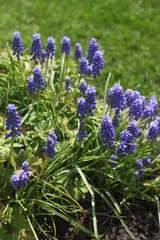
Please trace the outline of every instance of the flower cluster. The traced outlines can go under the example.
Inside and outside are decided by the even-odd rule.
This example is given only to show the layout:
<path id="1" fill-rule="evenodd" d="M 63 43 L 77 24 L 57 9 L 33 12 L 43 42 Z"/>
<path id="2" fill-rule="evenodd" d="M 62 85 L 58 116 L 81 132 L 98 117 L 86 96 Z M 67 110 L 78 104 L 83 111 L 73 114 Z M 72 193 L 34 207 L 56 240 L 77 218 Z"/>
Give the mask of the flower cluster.
<path id="1" fill-rule="evenodd" d="M 17 31 L 13 33 L 13 46 L 12 44 L 13 51 L 13 55 L 17 54 L 16 55 L 18 62 L 20 59 L 20 55 L 23 56 L 23 50 L 24 52 L 23 44 L 22 44 L 20 32 Z"/>
<path id="2" fill-rule="evenodd" d="M 104 62 L 102 54 L 100 51 L 96 51 L 93 57 L 93 62 L 92 60 L 93 67 L 92 65 L 93 73 L 94 78 L 96 78 L 96 76 L 100 76 L 100 70 L 103 70 L 104 66 Z"/>
<path id="3" fill-rule="evenodd" d="M 92 38 L 89 45 L 88 50 L 88 59 L 92 60 L 90 61 L 92 62 L 95 52 L 99 50 L 97 40 L 94 38 Z"/>
<path id="4" fill-rule="evenodd" d="M 29 76 L 28 79 L 27 91 L 29 91 L 31 97 L 33 94 L 36 90 L 35 85 L 33 79 L 33 77 Z"/>
<path id="5" fill-rule="evenodd" d="M 31 48 L 30 55 L 33 55 L 31 59 L 32 60 L 34 60 L 37 65 L 38 61 L 37 63 L 36 58 L 40 59 L 42 51 L 42 45 L 40 37 L 40 34 L 35 33 L 34 35 L 33 33 L 33 40 Z"/>
<path id="6" fill-rule="evenodd" d="M 135 120 L 131 120 L 133 121 L 129 122 L 128 130 L 132 135 L 133 136 L 136 138 L 138 138 L 140 132 L 137 126 L 137 122 Z"/>
<path id="7" fill-rule="evenodd" d="M 69 55 L 70 53 L 71 46 L 70 39 L 68 37 L 64 36 L 63 39 L 62 43 L 61 52 L 64 53 L 64 52 Z"/>
<path id="8" fill-rule="evenodd" d="M 88 60 L 84 57 L 83 57 L 80 62 L 79 67 L 79 74 L 80 74 L 83 75 L 81 74 L 87 75 L 88 69 Z"/>
<path id="9" fill-rule="evenodd" d="M 83 55 L 83 51 L 80 44 L 78 43 L 76 43 L 75 57 L 75 59 L 81 59 Z"/>
<path id="10" fill-rule="evenodd" d="M 119 110 L 123 110 L 127 107 L 125 95 L 124 95 L 121 85 L 118 83 L 116 83 L 109 91 L 107 100 L 108 104 L 112 104 L 111 105 L 112 110 L 114 108 Z"/>
<path id="11" fill-rule="evenodd" d="M 127 105 L 129 108 L 134 101 L 136 99 L 140 97 L 140 93 L 138 91 L 134 91 L 129 89 L 125 92 L 126 103 L 127 101 Z"/>
<path id="12" fill-rule="evenodd" d="M 38 87 L 38 91 L 40 89 L 44 90 L 45 87 L 44 86 L 45 84 L 44 79 L 42 75 L 41 69 L 37 66 L 36 66 L 33 71 L 34 75 L 33 81 L 34 81 L 35 88 L 35 92 Z"/>
<path id="13" fill-rule="evenodd" d="M 157 117 L 155 121 L 151 122 L 150 125 L 149 132 L 147 138 L 151 138 L 151 140 L 156 139 L 154 138 L 158 138 L 157 137 L 160 132 L 160 117 Z"/>
<path id="14" fill-rule="evenodd" d="M 88 138 L 87 131 L 86 133 L 85 127 L 82 121 L 80 121 L 80 126 L 78 134 L 78 141 L 82 140 L 84 138 Z"/>
<path id="15" fill-rule="evenodd" d="M 87 86 L 88 87 L 86 82 L 84 81 L 86 80 L 83 80 L 80 87 L 80 92 L 83 94 L 85 94 L 87 90 Z"/>
<path id="16" fill-rule="evenodd" d="M 6 121 L 6 130 L 9 130 L 10 128 L 11 132 L 5 136 L 7 137 L 5 138 L 8 138 L 13 137 L 11 136 L 15 135 L 21 136 L 21 133 L 17 130 L 21 130 L 22 129 L 21 125 L 21 121 L 17 111 L 17 106 L 16 108 L 15 104 L 8 104 L 7 111 L 8 113 Z"/>
<path id="17" fill-rule="evenodd" d="M 102 119 L 101 130 L 101 138 L 103 141 L 105 146 L 107 143 L 112 149 L 114 141 L 115 137 L 115 132 L 114 128 L 113 123 L 110 117 L 106 114 Z"/>
<path id="18" fill-rule="evenodd" d="M 123 130 L 121 133 L 121 136 L 119 146 L 117 152 L 117 154 L 120 158 L 122 155 L 126 156 L 130 151 L 133 154 L 135 154 L 135 150 L 136 148 L 133 135 L 127 130 Z"/>
<path id="19" fill-rule="evenodd" d="M 71 82 L 69 77 L 66 77 L 65 82 L 65 90 L 70 91 L 71 89 Z"/>
<path id="20" fill-rule="evenodd" d="M 49 136 L 47 140 L 47 145 L 43 147 L 44 152 L 46 153 L 47 157 L 52 158 L 54 158 L 52 157 L 56 154 L 55 145 L 58 144 L 57 138 L 55 133 L 54 131 L 50 131 Z"/>
<path id="21" fill-rule="evenodd" d="M 146 167 L 149 167 L 151 163 L 151 158 L 148 157 L 144 159 L 144 165 L 143 164 L 141 158 L 138 158 L 136 161 L 136 166 L 137 170 L 135 172 L 135 177 L 137 181 L 140 177 L 144 178 L 144 173 L 140 170 L 142 170 L 145 164 Z"/>
<path id="22" fill-rule="evenodd" d="M 152 117 L 157 115 L 157 112 L 159 107 L 157 99 L 155 96 L 152 96 L 149 100 L 145 107 L 144 111 L 143 112 L 143 118 L 152 118 Z"/>
<path id="23" fill-rule="evenodd" d="M 145 105 L 145 97 L 141 96 L 140 97 L 135 99 L 132 103 L 130 107 L 130 111 L 129 115 L 132 116 L 134 116 L 137 121 L 142 115 Z"/>
<path id="24" fill-rule="evenodd" d="M 55 53 L 55 49 L 54 40 L 52 37 L 49 37 L 47 41 L 46 55 L 49 59 L 50 56 L 50 60 L 51 58 L 52 60 Z"/>
<path id="25" fill-rule="evenodd" d="M 27 183 L 29 179 L 29 164 L 26 160 L 22 165 L 21 171 L 19 175 L 16 174 L 12 175 L 12 179 L 11 180 L 14 190 L 17 190 L 17 188 L 23 185 L 27 185 Z"/>
<path id="26" fill-rule="evenodd" d="M 88 76 L 92 77 L 93 75 L 93 63 L 92 65 L 88 65 L 87 68 L 87 76 Z"/>
<path id="27" fill-rule="evenodd" d="M 86 101 L 85 100 L 83 97 L 81 97 L 76 100 L 78 100 L 77 111 L 77 116 L 80 115 L 81 116 L 80 120 L 81 122 L 83 118 L 84 120 L 87 113 Z"/>
<path id="28" fill-rule="evenodd" d="M 89 111 L 92 117 L 93 115 L 93 110 L 96 109 L 96 103 L 97 105 L 96 100 L 96 91 L 94 87 L 92 86 L 90 87 L 88 87 L 87 90 L 87 96 L 85 101 L 86 101 L 87 112 L 88 111 Z"/>

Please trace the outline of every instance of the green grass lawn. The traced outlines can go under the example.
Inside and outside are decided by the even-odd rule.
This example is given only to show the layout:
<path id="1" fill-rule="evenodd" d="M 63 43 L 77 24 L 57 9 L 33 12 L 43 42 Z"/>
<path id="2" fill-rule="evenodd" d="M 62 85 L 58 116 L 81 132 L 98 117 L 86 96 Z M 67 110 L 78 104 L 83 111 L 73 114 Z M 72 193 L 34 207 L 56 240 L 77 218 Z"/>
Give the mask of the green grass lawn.
<path id="1" fill-rule="evenodd" d="M 60 50 L 61 39 L 65 35 L 70 37 L 72 45 L 72 57 L 73 55 L 76 42 L 80 42 L 86 54 L 91 37 L 97 38 L 100 48 L 104 52 L 105 66 L 105 70 L 96 84 L 98 90 L 102 93 L 108 73 L 111 72 L 112 74 L 110 85 L 116 81 L 120 80 L 125 89 L 128 87 L 139 90 L 143 94 L 148 95 L 155 94 L 160 95 L 160 88 L 158 85 L 160 81 L 160 30 L 159 26 L 160 20 L 160 0 L 106 0 L 102 1 L 96 0 L 83 0 L 79 1 L 73 0 L 33 0 L 35 1 L 27 0 L 7 0 L 1 1 L 0 16 L 1 16 L 0 33 L 0 47 L 5 47 L 6 41 L 12 42 L 12 33 L 16 30 L 21 31 L 22 40 L 25 48 L 29 50 L 32 40 L 32 34 L 36 32 L 41 33 L 41 40 L 45 49 L 48 36 L 53 36 L 56 40 L 57 50 Z"/>

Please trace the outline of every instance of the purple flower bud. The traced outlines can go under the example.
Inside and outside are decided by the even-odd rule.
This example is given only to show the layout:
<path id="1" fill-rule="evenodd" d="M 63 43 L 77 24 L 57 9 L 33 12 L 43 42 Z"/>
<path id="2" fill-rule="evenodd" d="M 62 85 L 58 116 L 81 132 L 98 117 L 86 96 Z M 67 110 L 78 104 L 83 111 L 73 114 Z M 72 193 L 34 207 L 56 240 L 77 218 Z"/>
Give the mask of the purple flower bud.
<path id="1" fill-rule="evenodd" d="M 103 141 L 105 146 L 107 143 L 112 149 L 114 141 L 115 137 L 115 132 L 113 124 L 111 119 L 107 114 L 102 118 L 101 131 L 101 138 Z"/>
<path id="2" fill-rule="evenodd" d="M 143 168 L 143 164 L 141 159 L 139 157 L 136 161 L 136 165 L 138 169 L 139 169 Z"/>
<path id="3" fill-rule="evenodd" d="M 7 137 L 5 138 L 13 137 L 11 136 L 15 135 L 21 136 L 21 133 L 17 130 L 21 130 L 22 129 L 21 125 L 21 121 L 17 111 L 17 106 L 16 108 L 14 104 L 8 104 L 8 105 L 7 109 L 8 113 L 6 121 L 6 130 L 9 130 L 10 128 L 11 132 L 5 136 Z"/>
<path id="4" fill-rule="evenodd" d="M 35 91 L 36 93 L 36 85 L 34 84 L 33 77 L 29 76 L 28 79 L 27 92 L 28 90 L 31 96 L 32 96 Z"/>
<path id="5" fill-rule="evenodd" d="M 131 105 L 130 107 L 130 111 L 129 115 L 131 116 L 135 116 L 135 119 L 138 120 L 142 115 L 143 109 L 144 111 L 145 103 L 145 97 L 141 96 L 140 97 L 135 99 Z"/>
<path id="6" fill-rule="evenodd" d="M 81 74 L 87 75 L 88 65 L 88 60 L 84 57 L 83 57 L 80 62 L 79 67 L 79 74 L 80 74 L 83 75 Z"/>
<path id="7" fill-rule="evenodd" d="M 75 57 L 75 59 L 81 59 L 83 55 L 83 51 L 80 44 L 78 43 L 76 43 Z"/>
<path id="8" fill-rule="evenodd" d="M 46 50 L 46 55 L 49 59 L 50 56 L 50 59 L 53 59 L 53 57 L 55 54 L 55 50 L 54 39 L 51 37 L 49 37 L 47 41 L 48 42 Z"/>
<path id="9" fill-rule="evenodd" d="M 140 132 L 137 126 L 137 122 L 135 120 L 131 120 L 133 121 L 129 122 L 128 130 L 134 137 L 138 138 L 138 136 Z"/>
<path id="10" fill-rule="evenodd" d="M 99 50 L 97 42 L 98 41 L 94 38 L 92 38 L 89 45 L 88 50 L 88 57 L 91 61 L 92 62 L 95 52 Z"/>
<path id="11" fill-rule="evenodd" d="M 33 71 L 34 75 L 33 82 L 34 80 L 35 89 L 39 88 L 37 89 L 39 90 L 40 89 L 44 90 L 45 87 L 44 86 L 45 84 L 44 79 L 42 75 L 41 70 L 38 66 L 36 66 Z"/>
<path id="12" fill-rule="evenodd" d="M 152 96 L 149 100 L 145 107 L 144 111 L 143 112 L 143 118 L 152 118 L 152 117 L 157 115 L 157 112 L 159 107 L 157 99 L 155 96 Z"/>
<path id="13" fill-rule="evenodd" d="M 65 84 L 65 90 L 70 91 L 71 90 L 71 86 L 70 88 L 71 85 L 71 82 L 69 77 L 66 77 Z"/>
<path id="14" fill-rule="evenodd" d="M 85 94 L 87 90 L 87 82 L 86 84 L 85 80 L 83 80 L 80 87 L 80 92 L 83 94 Z"/>
<path id="15" fill-rule="evenodd" d="M 87 111 L 89 111 L 91 115 L 92 117 L 93 115 L 93 110 L 96 109 L 96 103 L 97 105 L 96 100 L 96 91 L 94 87 L 92 86 L 89 88 L 88 86 L 87 91 L 87 96 L 85 102 L 86 100 Z"/>
<path id="16" fill-rule="evenodd" d="M 138 91 L 134 91 L 129 89 L 125 92 L 126 103 L 127 101 L 127 105 L 129 108 L 134 101 L 136 99 L 140 97 L 140 93 Z"/>
<path id="17" fill-rule="evenodd" d="M 42 45 L 40 37 L 40 34 L 35 33 L 34 35 L 33 33 L 33 41 L 32 43 L 30 55 L 33 55 L 31 59 L 29 60 L 34 60 L 37 65 L 38 62 L 36 60 L 37 57 L 39 60 L 42 52 Z"/>
<path id="18" fill-rule="evenodd" d="M 80 121 L 80 128 L 78 134 L 78 141 L 82 140 L 84 138 L 88 138 L 88 136 L 83 123 L 84 122 Z"/>
<path id="19" fill-rule="evenodd" d="M 88 65 L 87 70 L 87 76 L 89 76 L 93 77 L 93 65 Z"/>
<path id="20" fill-rule="evenodd" d="M 24 185 L 22 184 L 27 185 L 27 181 L 29 180 L 28 172 L 27 172 L 23 170 L 21 170 L 19 177 L 19 186 Z"/>
<path id="21" fill-rule="evenodd" d="M 70 39 L 68 37 L 64 36 L 63 39 L 61 51 L 63 53 L 64 52 L 69 55 L 70 53 L 71 46 Z"/>
<path id="22" fill-rule="evenodd" d="M 12 179 L 11 180 L 14 190 L 18 190 L 17 189 L 19 185 L 19 178 L 17 174 L 13 174 L 15 175 L 12 175 Z"/>
<path id="23" fill-rule="evenodd" d="M 157 117 L 155 121 L 151 122 L 150 125 L 149 132 L 147 138 L 151 138 L 152 141 L 154 139 L 157 138 L 157 136 L 160 132 L 160 117 Z"/>
<path id="24" fill-rule="evenodd" d="M 80 113 L 81 117 L 81 121 L 83 117 L 85 120 L 85 117 L 87 113 L 87 108 L 86 103 L 83 97 L 81 97 L 76 100 L 78 100 L 77 111 L 77 117 Z"/>
<path id="25" fill-rule="evenodd" d="M 41 66 L 44 62 L 46 62 L 46 53 L 43 49 L 42 51 L 40 61 Z"/>
<path id="26" fill-rule="evenodd" d="M 136 148 L 133 135 L 128 131 L 127 130 L 123 130 L 121 133 L 121 137 L 119 145 L 117 152 L 118 156 L 121 157 L 123 153 L 124 157 L 125 156 L 130 152 L 133 154 L 135 154 L 135 150 Z"/>
<path id="27" fill-rule="evenodd" d="M 16 55 L 18 62 L 20 59 L 20 55 L 23 56 L 23 50 L 24 52 L 23 44 L 22 44 L 20 32 L 17 31 L 13 33 L 13 43 L 12 47 L 14 52 L 13 51 L 13 55 L 17 54 Z"/>
<path id="28" fill-rule="evenodd" d="M 44 152 L 46 153 L 47 157 L 52 158 L 54 158 L 52 157 L 56 154 L 55 145 L 58 144 L 57 138 L 54 132 L 55 131 L 50 131 L 49 136 L 47 140 L 47 145 L 44 147 L 43 148 Z"/>
<path id="29" fill-rule="evenodd" d="M 149 167 L 151 163 L 151 158 L 148 157 L 144 159 L 144 165 L 147 167 Z"/>
<path id="30" fill-rule="evenodd" d="M 109 165 L 113 168 L 115 168 L 117 164 L 117 159 L 116 155 L 112 154 L 109 161 Z"/>
<path id="31" fill-rule="evenodd" d="M 29 163 L 26 161 L 24 161 L 22 165 L 22 170 L 23 170 L 28 173 L 26 174 L 29 174 Z"/>
<path id="32" fill-rule="evenodd" d="M 114 108 L 120 110 L 124 110 L 127 106 L 126 101 L 121 85 L 118 83 L 116 83 L 109 91 L 107 100 L 108 104 L 112 104 L 111 105 L 112 110 Z"/>
<path id="33" fill-rule="evenodd" d="M 104 66 L 104 62 L 102 54 L 100 51 L 96 51 L 94 55 L 92 63 L 93 65 L 92 70 L 93 68 L 93 75 L 95 79 L 97 76 L 100 76 L 100 70 L 103 70 Z"/>

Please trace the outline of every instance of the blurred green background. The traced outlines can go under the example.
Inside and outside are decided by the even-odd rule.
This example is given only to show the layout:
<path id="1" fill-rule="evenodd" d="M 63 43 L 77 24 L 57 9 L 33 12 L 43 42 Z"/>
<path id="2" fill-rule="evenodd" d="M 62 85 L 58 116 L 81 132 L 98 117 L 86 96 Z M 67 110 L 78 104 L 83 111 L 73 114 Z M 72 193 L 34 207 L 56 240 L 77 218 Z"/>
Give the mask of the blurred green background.
<path id="1" fill-rule="evenodd" d="M 119 80 L 125 89 L 129 87 L 138 90 L 148 97 L 152 94 L 160 95 L 160 0 L 80 0 L 82 1 L 74 0 L 24 0 L 0 0 L 0 14 L 1 18 L 0 29 L 0 47 L 4 48 L 7 40 L 12 44 L 12 33 L 16 30 L 20 31 L 24 47 L 29 50 L 31 45 L 33 33 L 38 32 L 41 34 L 41 38 L 44 49 L 46 48 L 47 38 L 52 35 L 56 40 L 56 55 L 60 57 L 60 47 L 63 35 L 67 35 L 71 40 L 72 48 L 71 58 L 74 56 L 75 43 L 80 42 L 86 56 L 89 42 L 92 37 L 97 38 L 100 48 L 104 55 L 105 65 L 105 70 L 100 78 L 96 79 L 96 85 L 98 90 L 102 95 L 108 73 L 111 72 L 112 74 L 110 85 Z"/>

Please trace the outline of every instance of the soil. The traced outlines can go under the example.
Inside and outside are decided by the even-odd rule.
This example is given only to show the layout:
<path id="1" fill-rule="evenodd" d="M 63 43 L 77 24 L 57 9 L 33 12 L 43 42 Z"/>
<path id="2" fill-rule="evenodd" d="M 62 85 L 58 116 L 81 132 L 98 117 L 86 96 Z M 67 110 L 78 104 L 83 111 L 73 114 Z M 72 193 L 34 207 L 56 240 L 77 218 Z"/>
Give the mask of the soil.
<path id="1" fill-rule="evenodd" d="M 121 208 L 122 212 L 121 216 L 122 216 L 124 220 L 130 229 L 134 234 L 137 240 L 160 240 L 160 232 L 158 220 L 157 208 L 156 204 L 140 201 L 138 202 L 134 202 L 134 204 L 130 206 L 126 205 Z M 109 208 L 104 205 L 107 205 L 99 201 L 99 206 L 96 205 L 96 213 L 102 213 L 97 215 L 97 222 L 98 226 L 99 234 L 105 233 L 101 240 L 128 240 L 132 239 L 118 219 L 117 219 L 109 209 Z M 93 240 L 94 238 L 89 237 L 85 234 L 83 232 L 79 231 L 68 223 L 58 218 L 56 219 L 57 233 L 57 240 Z M 93 231 L 93 224 L 91 214 L 88 214 L 87 217 L 81 216 L 79 219 L 79 223 L 85 227 Z M 42 229 L 46 228 L 51 235 L 51 229 L 46 221 L 44 228 Z M 91 213 L 91 209 L 89 207 L 89 202 L 87 209 L 88 213 Z M 46 240 L 46 238 L 39 235 L 39 239 Z"/>

